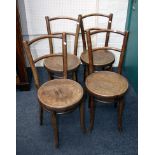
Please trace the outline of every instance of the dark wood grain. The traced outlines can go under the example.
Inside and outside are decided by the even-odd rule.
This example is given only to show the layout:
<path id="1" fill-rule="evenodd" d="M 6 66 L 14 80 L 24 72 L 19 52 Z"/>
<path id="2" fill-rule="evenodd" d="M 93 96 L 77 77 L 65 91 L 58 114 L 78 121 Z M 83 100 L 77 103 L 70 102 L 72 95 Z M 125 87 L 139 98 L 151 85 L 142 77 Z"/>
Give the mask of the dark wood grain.
<path id="1" fill-rule="evenodd" d="M 22 40 L 23 42 L 22 33 L 20 21 L 20 16 L 18 8 L 18 2 L 17 0 L 16 11 L 16 68 L 17 78 L 18 76 L 16 83 L 17 88 L 20 88 L 20 90 L 29 90 L 30 86 L 27 72 L 26 67 L 25 57 L 24 54 Z"/>

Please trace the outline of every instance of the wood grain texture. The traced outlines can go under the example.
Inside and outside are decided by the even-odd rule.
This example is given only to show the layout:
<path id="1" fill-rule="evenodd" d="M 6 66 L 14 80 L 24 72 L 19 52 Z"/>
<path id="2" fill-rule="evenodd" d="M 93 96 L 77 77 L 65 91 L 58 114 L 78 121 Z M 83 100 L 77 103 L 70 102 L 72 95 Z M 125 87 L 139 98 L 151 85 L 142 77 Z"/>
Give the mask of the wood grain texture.
<path id="1" fill-rule="evenodd" d="M 118 97 L 124 95 L 128 88 L 128 82 L 126 78 L 117 73 L 112 72 L 108 71 L 100 71 L 102 72 L 98 72 L 90 74 L 86 79 L 86 86 L 89 91 L 90 92 L 95 95 L 107 98 Z"/>
<path id="2" fill-rule="evenodd" d="M 22 33 L 22 32 L 20 20 L 20 16 L 18 6 L 18 2 L 17 0 L 16 9 L 16 73 L 18 76 L 18 81 L 16 81 L 16 84 L 17 88 L 20 88 L 20 90 L 29 90 L 30 87 L 29 80 L 26 68 L 25 56 L 24 55 L 22 40 L 23 42 Z"/>
<path id="3" fill-rule="evenodd" d="M 62 111 L 65 109 L 69 109 L 77 105 L 81 100 L 83 96 L 83 89 L 80 84 L 72 80 L 66 79 L 54 79 L 56 80 L 52 80 L 45 83 L 38 89 L 38 98 L 41 103 L 49 110 Z"/>
<path id="4" fill-rule="evenodd" d="M 114 60 L 115 62 L 115 58 L 113 54 L 114 53 L 109 52 L 111 51 L 105 50 L 96 50 L 98 51 L 94 51 L 93 54 L 93 65 L 96 66 L 105 66 L 113 64 Z M 88 64 L 89 64 L 88 50 L 87 52 L 87 50 L 81 54 L 81 58 L 80 56 L 82 62 Z"/>
<path id="5" fill-rule="evenodd" d="M 50 58 L 46 58 L 44 61 L 44 65 L 46 69 L 52 72 L 63 72 L 63 61 L 62 57 L 48 57 Z M 80 61 L 79 58 L 76 58 L 78 57 L 72 54 L 67 54 L 67 69 L 68 71 L 72 71 L 76 70 L 79 66 L 80 65 Z"/>

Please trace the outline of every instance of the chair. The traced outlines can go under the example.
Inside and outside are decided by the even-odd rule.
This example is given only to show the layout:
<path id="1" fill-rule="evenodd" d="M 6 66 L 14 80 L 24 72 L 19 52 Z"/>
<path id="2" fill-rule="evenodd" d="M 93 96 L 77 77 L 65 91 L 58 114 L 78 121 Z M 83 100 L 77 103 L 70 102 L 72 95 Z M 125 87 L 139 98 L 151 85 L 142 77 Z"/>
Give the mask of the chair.
<path id="1" fill-rule="evenodd" d="M 89 14 L 82 16 L 83 15 L 79 15 L 80 20 L 80 24 L 82 36 L 83 47 L 83 51 L 80 58 L 82 62 L 84 65 L 84 80 L 87 77 L 88 73 L 89 66 L 88 68 L 89 63 L 88 56 L 88 52 L 87 48 L 85 32 L 86 32 L 86 28 L 84 26 L 84 21 L 89 18 L 95 17 L 99 17 L 103 19 L 102 20 L 106 22 L 106 29 L 111 29 L 112 20 L 113 16 L 113 14 L 105 15 L 106 14 L 95 13 L 91 13 L 93 14 Z M 111 69 L 112 65 L 113 64 L 115 60 L 114 56 L 111 52 L 104 50 L 97 50 L 93 53 L 94 63 L 93 65 L 96 67 L 100 67 L 104 70 L 107 69 Z M 105 39 L 105 46 L 108 46 L 109 38 L 109 33 L 107 32 Z M 93 29 L 95 28 L 89 28 L 89 30 L 95 30 Z M 100 27 L 96 28 L 95 29 L 99 29 L 99 28 Z M 102 28 L 104 28 L 103 26 Z"/>
<path id="2" fill-rule="evenodd" d="M 126 78 L 121 75 L 122 71 L 122 67 L 126 48 L 127 44 L 128 32 L 124 32 L 116 31 L 108 29 L 101 29 L 103 30 L 98 30 L 91 32 L 89 29 L 86 33 L 87 37 L 88 50 L 89 56 L 89 74 L 86 78 L 85 84 L 86 88 L 89 93 L 90 114 L 90 126 L 89 130 L 92 131 L 94 124 L 95 111 L 94 104 L 94 100 L 95 98 L 100 101 L 103 102 L 103 101 L 108 103 L 115 102 L 119 104 L 117 105 L 118 111 L 118 127 L 119 131 L 122 131 L 122 117 L 124 106 L 124 96 L 128 89 L 128 82 Z M 97 51 L 95 50 L 111 50 L 120 52 L 120 57 L 119 62 L 118 69 L 117 73 L 109 71 L 104 71 L 94 72 L 93 52 Z M 113 33 L 117 35 L 123 36 L 123 40 L 122 47 L 121 49 L 112 47 L 104 46 L 106 47 L 96 48 L 92 49 L 92 46 L 91 37 L 96 34 L 101 33 L 106 33 L 108 32 L 109 34 Z"/>
<path id="3" fill-rule="evenodd" d="M 61 36 L 51 35 L 44 35 L 40 37 L 34 39 L 30 41 L 25 41 L 23 42 L 25 49 L 32 71 L 36 88 L 37 88 L 38 102 L 39 100 L 40 110 L 40 125 L 44 124 L 43 123 L 43 110 L 47 110 L 47 111 L 51 112 L 51 116 L 52 124 L 54 132 L 54 139 L 55 145 L 57 148 L 59 143 L 58 140 L 58 131 L 57 118 L 57 114 L 63 114 L 72 111 L 79 106 L 80 106 L 80 121 L 81 127 L 85 132 L 84 117 L 83 96 L 83 89 L 80 84 L 75 81 L 68 79 L 67 78 L 67 60 L 66 35 L 64 32 Z M 35 66 L 35 63 L 43 59 L 49 58 L 50 57 L 58 57 L 62 59 L 63 59 L 63 79 L 57 79 L 51 80 L 41 85 L 40 84 L 38 75 L 37 70 Z M 45 39 L 50 39 L 48 38 L 57 39 L 62 39 L 62 44 L 63 52 L 58 54 L 49 54 L 39 57 L 34 60 L 33 59 L 31 52 L 30 46 L 38 41 Z"/>
<path id="4" fill-rule="evenodd" d="M 51 18 L 47 16 L 45 18 L 46 21 L 47 31 L 49 35 L 53 33 L 55 33 L 51 30 L 52 22 L 53 22 L 57 20 L 63 24 L 62 20 L 63 21 L 70 21 L 73 25 L 73 23 L 78 25 L 76 27 L 76 31 L 75 33 L 71 32 L 66 32 L 66 35 L 69 36 L 74 36 L 75 40 L 74 41 L 74 52 L 72 54 L 68 54 L 67 58 L 68 60 L 68 72 L 71 73 L 72 73 L 72 77 L 76 82 L 77 78 L 77 72 L 76 72 L 80 64 L 80 60 L 77 56 L 78 40 L 80 27 L 79 22 L 80 22 L 79 19 L 77 19 L 69 17 L 55 17 Z M 53 75 L 57 73 L 58 73 L 60 77 L 60 75 L 63 71 L 62 62 L 59 58 L 60 57 L 52 57 L 45 59 L 44 64 L 44 65 L 46 69 L 47 69 L 49 73 L 51 78 L 52 78 L 52 73 Z M 54 49 L 53 48 L 53 43 L 52 38 L 49 38 L 50 54 L 55 53 Z M 59 53 L 58 50 L 57 52 Z M 62 33 L 61 31 L 60 33 Z"/>

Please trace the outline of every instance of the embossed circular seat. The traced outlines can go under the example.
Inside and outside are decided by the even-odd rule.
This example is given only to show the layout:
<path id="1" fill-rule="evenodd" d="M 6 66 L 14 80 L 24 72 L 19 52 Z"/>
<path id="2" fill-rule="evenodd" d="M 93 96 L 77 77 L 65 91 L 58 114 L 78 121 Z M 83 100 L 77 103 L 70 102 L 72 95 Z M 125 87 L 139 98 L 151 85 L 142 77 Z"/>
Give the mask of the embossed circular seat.
<path id="1" fill-rule="evenodd" d="M 96 72 L 89 75 L 86 79 L 86 86 L 89 92 L 97 96 L 108 98 L 112 98 L 117 97 L 123 95 L 127 91 L 128 87 L 128 82 L 126 78 L 117 73 L 112 72 L 108 71 L 104 71 L 100 72 Z"/>
<path id="2" fill-rule="evenodd" d="M 94 51 L 93 54 L 93 65 L 96 66 L 105 66 L 113 64 L 114 60 L 115 62 L 115 58 L 113 54 L 113 53 L 107 50 L 96 50 L 98 51 Z M 87 50 L 81 54 L 81 58 L 80 56 L 82 62 L 88 64 L 89 64 L 88 52 Z"/>
<path id="3" fill-rule="evenodd" d="M 72 80 L 66 79 L 54 79 L 56 80 L 52 80 L 45 83 L 38 89 L 38 98 L 41 103 L 46 109 L 50 110 L 54 110 L 58 112 L 59 112 L 67 110 L 74 108 L 74 106 L 78 105 L 81 100 L 83 96 L 83 88 L 76 82 Z"/>
<path id="4" fill-rule="evenodd" d="M 56 72 L 63 72 L 63 61 L 62 57 L 58 57 L 60 56 L 56 57 L 50 57 L 45 59 L 44 61 L 44 65 L 49 71 Z M 76 70 L 79 66 L 80 65 L 80 61 L 77 56 L 71 54 L 67 54 L 68 67 L 67 69 L 68 71 L 72 71 Z"/>

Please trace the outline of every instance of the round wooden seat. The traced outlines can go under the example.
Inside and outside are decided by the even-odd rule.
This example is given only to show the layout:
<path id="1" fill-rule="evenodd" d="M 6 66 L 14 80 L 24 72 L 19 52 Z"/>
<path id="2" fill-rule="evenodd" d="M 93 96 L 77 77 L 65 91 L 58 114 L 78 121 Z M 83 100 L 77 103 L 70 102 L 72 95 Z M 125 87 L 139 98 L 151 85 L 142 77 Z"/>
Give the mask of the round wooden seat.
<path id="1" fill-rule="evenodd" d="M 118 97 L 122 95 L 127 91 L 128 87 L 128 82 L 126 78 L 117 73 L 112 72 L 108 71 L 104 71 L 100 72 L 96 72 L 89 75 L 86 79 L 86 86 L 89 92 L 97 96 L 105 98 L 109 98 Z"/>
<path id="2" fill-rule="evenodd" d="M 114 60 L 115 62 L 115 58 L 114 56 L 110 51 L 106 50 L 96 50 L 98 51 L 94 51 L 93 54 L 93 65 L 96 66 L 105 66 L 113 64 Z M 88 64 L 89 64 L 88 52 L 87 50 L 81 54 L 81 58 L 80 56 L 82 62 Z"/>
<path id="3" fill-rule="evenodd" d="M 50 57 L 45 59 L 44 61 L 44 65 L 49 71 L 58 72 L 63 72 L 63 61 L 62 57 L 56 56 L 54 57 Z M 67 54 L 67 60 L 68 66 L 67 70 L 69 71 L 73 71 L 77 69 L 79 67 L 80 63 L 80 61 L 77 56 L 71 54 Z"/>
<path id="4" fill-rule="evenodd" d="M 45 83 L 38 89 L 38 98 L 42 105 L 49 110 L 54 110 L 58 112 L 65 111 L 66 111 L 76 106 L 81 100 L 83 96 L 83 89 L 80 84 L 72 80 L 66 79 L 54 79 L 56 80 L 52 80 Z"/>

